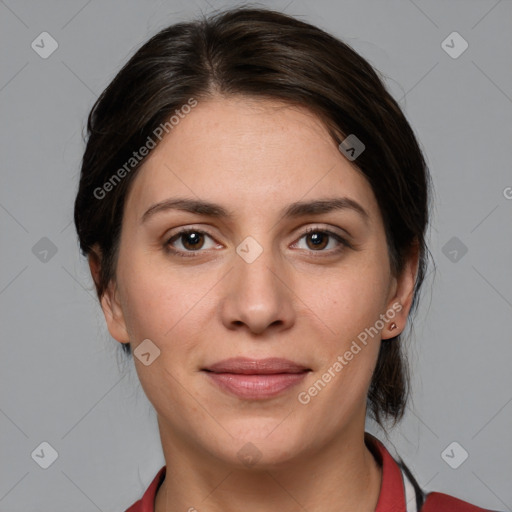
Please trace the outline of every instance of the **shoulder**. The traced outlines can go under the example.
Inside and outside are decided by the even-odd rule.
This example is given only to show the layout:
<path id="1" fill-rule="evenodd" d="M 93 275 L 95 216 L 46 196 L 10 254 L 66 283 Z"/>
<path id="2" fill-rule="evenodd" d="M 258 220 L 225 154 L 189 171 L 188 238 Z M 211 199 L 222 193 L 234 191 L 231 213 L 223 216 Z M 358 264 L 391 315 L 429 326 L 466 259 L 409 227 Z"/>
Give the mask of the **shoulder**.
<path id="1" fill-rule="evenodd" d="M 397 461 L 386 448 L 383 443 L 373 436 L 365 433 L 365 442 L 374 455 L 377 461 L 382 468 L 382 487 L 376 512 L 387 512 L 391 509 L 389 503 L 397 504 L 397 497 L 399 505 L 396 510 L 412 512 L 498 512 L 479 507 L 449 495 L 438 492 L 427 493 L 422 489 L 405 463 L 399 456 Z"/>
<path id="2" fill-rule="evenodd" d="M 421 507 L 421 512 L 494 512 L 487 509 L 481 508 L 456 498 L 442 493 L 434 492 L 427 494 L 422 509 Z"/>

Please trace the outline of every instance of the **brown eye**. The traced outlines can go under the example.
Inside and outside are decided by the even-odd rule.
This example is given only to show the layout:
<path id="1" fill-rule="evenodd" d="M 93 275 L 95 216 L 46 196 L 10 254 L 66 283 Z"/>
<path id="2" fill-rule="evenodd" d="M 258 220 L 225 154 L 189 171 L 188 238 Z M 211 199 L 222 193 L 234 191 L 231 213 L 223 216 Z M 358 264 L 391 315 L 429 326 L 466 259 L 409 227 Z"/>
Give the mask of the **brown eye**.
<path id="1" fill-rule="evenodd" d="M 166 246 L 176 254 L 185 255 L 196 255 L 193 253 L 200 253 L 204 249 L 211 249 L 215 247 L 215 243 L 211 236 L 207 233 L 197 229 L 185 229 L 173 235 L 166 243 Z"/>
<path id="2" fill-rule="evenodd" d="M 204 236 L 202 233 L 194 232 L 189 232 L 180 235 L 182 242 L 184 248 L 188 250 L 196 250 L 201 248 L 204 244 Z"/>
<path id="3" fill-rule="evenodd" d="M 327 245 L 329 240 L 329 235 L 319 231 L 314 232 L 310 233 L 306 236 L 306 243 L 309 249 L 318 250 L 324 249 Z"/>
<path id="4" fill-rule="evenodd" d="M 335 253 L 351 247 L 347 240 L 336 233 L 327 229 L 313 228 L 307 230 L 294 245 L 295 247 L 309 251 L 321 253 L 326 255 Z"/>

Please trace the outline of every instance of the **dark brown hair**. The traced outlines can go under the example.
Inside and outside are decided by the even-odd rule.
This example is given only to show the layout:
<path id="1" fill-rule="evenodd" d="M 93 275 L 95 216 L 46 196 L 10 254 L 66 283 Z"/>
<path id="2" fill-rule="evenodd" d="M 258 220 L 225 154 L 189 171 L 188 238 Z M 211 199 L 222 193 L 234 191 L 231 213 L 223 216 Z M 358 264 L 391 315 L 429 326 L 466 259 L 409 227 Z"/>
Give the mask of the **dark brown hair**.
<path id="1" fill-rule="evenodd" d="M 126 172 L 116 174 L 119 180 L 111 181 L 114 174 L 128 162 L 136 149 L 142 147 L 157 129 L 192 98 L 200 101 L 216 95 L 226 96 L 235 95 L 278 100 L 307 108 L 323 122 L 337 146 L 351 133 L 365 144 L 365 149 L 354 163 L 370 183 L 383 216 L 392 270 L 395 275 L 399 274 L 414 244 L 419 247 L 419 264 L 412 309 L 416 308 L 420 287 L 424 279 L 428 257 L 425 235 L 428 222 L 430 178 L 423 156 L 413 132 L 397 103 L 386 90 L 381 80 L 369 63 L 344 43 L 316 27 L 275 11 L 245 7 L 226 11 L 195 21 L 175 24 L 161 31 L 144 44 L 124 66 L 95 103 L 88 117 L 88 136 L 75 205 L 74 218 L 82 254 L 101 262 L 100 279 L 94 284 L 100 300 L 110 280 L 114 281 L 124 204 L 130 186 L 143 159 Z M 404 413 L 408 391 L 408 372 L 399 336 L 382 342 L 368 397 L 369 412 L 379 424 L 386 418 L 398 421 Z M 130 354 L 130 344 L 122 344 L 123 349 Z"/>

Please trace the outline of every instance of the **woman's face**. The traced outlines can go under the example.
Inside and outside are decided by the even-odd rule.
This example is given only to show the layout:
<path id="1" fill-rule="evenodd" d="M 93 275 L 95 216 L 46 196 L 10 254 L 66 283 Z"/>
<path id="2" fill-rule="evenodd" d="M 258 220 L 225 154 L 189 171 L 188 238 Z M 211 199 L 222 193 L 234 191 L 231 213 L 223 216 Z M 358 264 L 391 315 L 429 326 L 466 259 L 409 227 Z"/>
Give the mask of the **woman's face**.
<path id="1" fill-rule="evenodd" d="M 102 302 L 111 335 L 121 342 L 130 342 L 135 353 L 134 361 L 144 392 L 156 409 L 163 442 L 186 447 L 223 461 L 241 463 L 255 457 L 263 464 L 283 463 L 320 448 L 343 434 L 359 436 L 363 432 L 367 394 L 382 338 L 394 336 L 404 327 L 413 284 L 413 272 L 397 280 L 392 276 L 382 218 L 370 184 L 338 150 L 320 121 L 305 109 L 287 107 L 273 102 L 239 97 L 201 102 L 178 123 L 147 158 L 126 198 L 117 268 L 117 288 L 111 287 Z M 399 328 L 389 332 L 391 322 Z"/>

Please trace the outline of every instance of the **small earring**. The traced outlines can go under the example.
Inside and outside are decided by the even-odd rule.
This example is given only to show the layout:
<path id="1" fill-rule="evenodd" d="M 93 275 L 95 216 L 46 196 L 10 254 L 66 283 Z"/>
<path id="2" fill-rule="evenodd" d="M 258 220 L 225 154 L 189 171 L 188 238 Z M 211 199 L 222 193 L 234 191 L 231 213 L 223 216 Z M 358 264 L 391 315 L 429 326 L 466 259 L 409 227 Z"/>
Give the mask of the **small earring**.
<path id="1" fill-rule="evenodd" d="M 397 327 L 396 323 L 392 322 L 389 328 L 391 330 L 393 330 L 397 328 Z"/>

